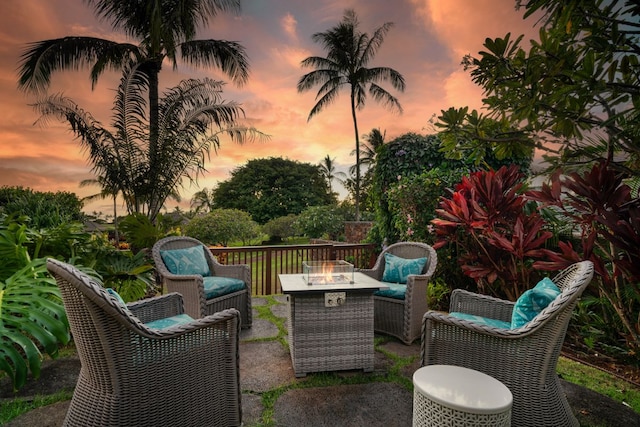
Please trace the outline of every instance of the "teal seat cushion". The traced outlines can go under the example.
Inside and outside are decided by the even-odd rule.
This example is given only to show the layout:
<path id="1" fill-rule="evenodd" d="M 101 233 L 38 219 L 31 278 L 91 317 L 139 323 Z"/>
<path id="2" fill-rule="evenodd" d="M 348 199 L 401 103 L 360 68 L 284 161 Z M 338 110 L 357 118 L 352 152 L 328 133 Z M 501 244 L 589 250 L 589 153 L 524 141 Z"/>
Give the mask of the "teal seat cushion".
<path id="1" fill-rule="evenodd" d="M 146 326 L 153 329 L 163 329 L 179 325 L 188 323 L 195 320 L 187 314 L 179 314 L 181 315 L 172 316 L 167 318 L 159 319 L 149 322 L 145 323 Z"/>
<path id="2" fill-rule="evenodd" d="M 409 275 L 418 275 L 422 273 L 427 261 L 426 257 L 411 259 L 405 259 L 389 253 L 385 253 L 385 266 L 382 279 L 382 282 L 406 284 Z"/>
<path id="3" fill-rule="evenodd" d="M 204 277 L 204 290 L 206 299 L 210 299 L 245 289 L 245 284 L 243 280 L 234 278 L 215 276 L 211 276 L 207 277 Z"/>
<path id="4" fill-rule="evenodd" d="M 552 302 L 561 292 L 559 288 L 548 278 L 544 278 L 532 289 L 528 290 L 521 295 L 516 302 L 512 311 L 511 328 L 515 329 L 523 326 L 530 321 Z"/>
<path id="5" fill-rule="evenodd" d="M 179 275 L 199 275 L 206 276 L 210 275 L 210 270 L 204 254 L 205 247 L 200 245 L 187 248 L 167 250 L 161 250 L 160 254 L 167 268 L 171 273 Z"/>
<path id="6" fill-rule="evenodd" d="M 388 286 L 388 289 L 380 289 L 374 292 L 374 295 L 379 296 L 398 299 L 404 300 L 406 292 L 406 284 L 388 283 L 382 282 L 382 284 Z"/>
<path id="7" fill-rule="evenodd" d="M 452 312 L 448 314 L 451 315 L 450 316 L 480 324 L 495 328 L 510 329 L 511 325 L 511 322 L 503 321 L 495 319 L 474 315 L 469 314 L 460 312 Z"/>

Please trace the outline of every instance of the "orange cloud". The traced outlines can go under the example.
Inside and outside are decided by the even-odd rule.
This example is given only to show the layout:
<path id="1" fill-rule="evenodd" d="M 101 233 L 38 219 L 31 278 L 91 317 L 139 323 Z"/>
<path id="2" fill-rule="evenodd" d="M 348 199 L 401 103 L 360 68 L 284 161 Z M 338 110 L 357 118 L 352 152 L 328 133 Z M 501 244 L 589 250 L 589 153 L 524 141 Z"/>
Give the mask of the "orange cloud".
<path id="1" fill-rule="evenodd" d="M 192 194 L 203 187 L 213 188 L 219 181 L 228 179 L 230 171 L 245 164 L 249 159 L 279 156 L 314 164 L 319 163 L 327 154 L 336 159 L 339 169 L 346 170 L 356 159 L 349 154 L 356 148 L 347 88 L 334 103 L 308 122 L 307 117 L 316 100 L 317 89 L 298 94 L 296 85 L 300 77 L 311 70 L 300 68 L 300 62 L 308 56 L 323 54 L 322 47 L 311 40 L 312 33 L 329 29 L 342 19 L 345 5 L 341 0 L 289 1 L 278 2 L 244 2 L 241 16 L 219 15 L 197 37 L 240 41 L 250 58 L 251 72 L 249 83 L 239 88 L 229 82 L 224 89 L 224 99 L 241 102 L 246 114 L 246 121 L 271 136 L 271 140 L 238 145 L 225 139 L 206 165 L 208 172 L 198 180 L 198 187 L 185 182 L 180 206 L 187 209 Z M 355 0 L 347 7 L 353 7 L 361 18 L 362 30 L 370 31 L 388 21 L 395 23 L 370 66 L 390 66 L 404 75 L 407 85 L 406 93 L 395 93 L 388 84 L 383 85 L 397 97 L 404 108 L 404 115 L 393 114 L 368 98 L 366 107 L 357 113 L 360 136 L 377 127 L 386 132 L 388 141 L 407 132 L 426 133 L 430 116 L 450 106 L 480 108 L 480 92 L 460 66 L 462 55 L 479 51 L 486 37 L 502 37 L 506 32 L 535 34 L 531 21 L 522 21 L 520 12 L 514 12 L 514 0 L 411 0 L 407 2 L 389 2 L 385 0 Z M 73 191 L 82 196 L 97 192 L 98 188 L 79 188 L 79 181 L 92 177 L 85 155 L 65 124 L 52 122 L 46 127 L 34 126 L 37 116 L 29 105 L 37 98 L 17 90 L 17 69 L 20 56 L 27 43 L 74 34 L 89 35 L 122 41 L 127 37 L 95 18 L 90 7 L 76 0 L 22 0 L 0 2 L 0 109 L 0 185 L 21 185 L 44 191 Z M 53 74 L 50 93 L 63 92 L 107 126 L 110 122 L 114 91 L 119 81 L 119 73 L 106 73 L 92 92 L 87 68 L 76 71 Z M 208 77 L 228 82 L 227 77 L 216 69 L 204 69 L 179 62 L 176 71 L 166 62 L 160 77 L 161 88 L 174 87 L 181 79 Z M 112 211 L 109 200 L 90 203 L 85 210 Z M 167 208 L 172 210 L 175 203 L 170 201 Z"/>

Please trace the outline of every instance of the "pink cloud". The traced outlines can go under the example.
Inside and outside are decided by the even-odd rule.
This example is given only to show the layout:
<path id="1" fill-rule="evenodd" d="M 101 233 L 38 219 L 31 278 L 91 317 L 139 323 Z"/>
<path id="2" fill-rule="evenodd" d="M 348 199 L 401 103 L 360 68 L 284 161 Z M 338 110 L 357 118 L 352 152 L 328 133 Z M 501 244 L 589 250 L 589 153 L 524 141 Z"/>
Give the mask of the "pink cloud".
<path id="1" fill-rule="evenodd" d="M 300 62 L 309 55 L 323 55 L 322 46 L 312 43 L 311 34 L 329 29 L 341 20 L 346 5 L 340 0 L 268 2 L 244 3 L 241 16 L 220 15 L 198 33 L 198 38 L 215 38 L 239 41 L 246 47 L 251 66 L 250 82 L 240 88 L 230 83 L 224 87 L 224 99 L 240 102 L 245 110 L 248 122 L 271 136 L 271 141 L 250 143 L 240 146 L 223 138 L 218 154 L 212 152 L 207 174 L 198 180 L 199 188 L 186 182 L 181 206 L 187 209 L 192 193 L 205 186 L 210 188 L 229 177 L 229 172 L 250 159 L 279 156 L 317 165 L 328 153 L 344 171 L 356 160 L 350 154 L 355 145 L 347 90 L 327 109 L 308 122 L 307 117 L 316 100 L 317 88 L 301 94 L 295 89 L 298 79 L 311 69 L 301 69 Z M 404 115 L 392 114 L 369 98 L 365 109 L 357 113 L 360 136 L 376 128 L 386 131 L 388 141 L 407 132 L 426 133 L 429 117 L 451 106 L 480 108 L 480 92 L 460 66 L 462 55 L 479 51 L 486 37 L 502 37 L 506 32 L 535 34 L 531 22 L 522 21 L 520 12 L 514 12 L 514 0 L 466 0 L 389 2 L 385 0 L 355 0 L 347 6 L 353 7 L 361 18 L 362 30 L 371 31 L 389 20 L 395 23 L 371 66 L 391 66 L 406 77 L 406 93 L 395 93 L 404 108 Z M 76 0 L 23 0 L 0 2 L 0 52 L 4 58 L 0 68 L 0 185 L 28 185 L 37 190 L 56 190 L 73 191 L 84 196 L 98 189 L 78 187 L 80 181 L 91 176 L 86 158 L 65 125 L 51 122 L 47 127 L 34 126 L 37 116 L 29 106 L 36 99 L 17 90 L 17 65 L 26 43 L 73 34 L 91 35 L 116 40 L 126 40 L 125 36 L 95 18 L 87 5 Z M 105 124 L 110 123 L 113 92 L 119 81 L 119 73 L 106 73 L 92 92 L 87 71 L 54 73 L 50 93 L 63 92 Z M 200 69 L 179 62 L 176 72 L 166 62 L 159 79 L 163 88 L 176 85 L 181 79 L 207 77 L 228 81 L 219 71 Z M 112 209 L 107 201 L 88 205 L 87 210 L 102 209 L 107 213 Z"/>

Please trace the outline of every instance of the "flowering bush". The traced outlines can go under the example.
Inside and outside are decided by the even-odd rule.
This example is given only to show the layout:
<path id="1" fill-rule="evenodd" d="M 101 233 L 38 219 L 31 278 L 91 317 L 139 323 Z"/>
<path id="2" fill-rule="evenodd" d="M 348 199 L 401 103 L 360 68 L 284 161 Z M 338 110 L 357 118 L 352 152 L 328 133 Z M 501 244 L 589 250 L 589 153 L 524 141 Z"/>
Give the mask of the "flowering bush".
<path id="1" fill-rule="evenodd" d="M 434 241 L 432 220 L 435 216 L 435 211 L 438 205 L 439 198 L 446 192 L 446 188 L 452 187 L 454 183 L 459 182 L 462 176 L 462 170 L 443 170 L 436 168 L 417 175 L 406 177 L 401 177 L 395 185 L 391 186 L 387 193 L 387 197 L 393 221 L 393 230 L 400 240 L 433 243 Z"/>
<path id="2" fill-rule="evenodd" d="M 409 132 L 382 146 L 378 149 L 376 166 L 373 181 L 373 194 L 375 198 L 376 220 L 375 232 L 381 240 L 386 237 L 391 244 L 408 236 L 409 225 L 402 223 L 408 220 L 407 214 L 411 214 L 413 221 L 411 240 L 417 240 L 426 235 L 426 229 L 422 229 L 422 224 L 427 225 L 417 213 L 426 211 L 422 205 L 424 201 L 434 199 L 434 203 L 444 193 L 433 190 L 442 184 L 434 181 L 439 178 L 444 183 L 449 182 L 438 175 L 446 172 L 437 172 L 433 175 L 427 175 L 421 179 L 414 178 L 437 168 L 441 171 L 464 169 L 464 162 L 447 160 L 439 148 L 440 142 L 437 136 L 424 136 Z M 428 209 L 433 216 L 434 204 L 432 209 Z M 415 191 L 416 197 L 410 191 Z M 412 203 L 417 199 L 419 203 Z"/>

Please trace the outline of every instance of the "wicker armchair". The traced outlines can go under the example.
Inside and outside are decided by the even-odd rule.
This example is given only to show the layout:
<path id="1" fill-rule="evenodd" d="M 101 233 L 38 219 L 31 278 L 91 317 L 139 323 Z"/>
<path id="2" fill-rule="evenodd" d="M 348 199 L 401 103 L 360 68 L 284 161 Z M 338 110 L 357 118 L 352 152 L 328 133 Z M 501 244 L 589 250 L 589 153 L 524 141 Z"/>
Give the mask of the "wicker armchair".
<path id="1" fill-rule="evenodd" d="M 237 308 L 241 314 L 241 328 L 251 327 L 252 323 L 251 292 L 251 274 L 250 267 L 244 264 L 234 265 L 223 265 L 216 260 L 206 246 L 196 239 L 182 236 L 174 236 L 161 239 L 152 247 L 152 254 L 156 269 L 157 276 L 163 284 L 166 292 L 178 292 L 183 296 L 186 313 L 195 318 L 202 317 L 230 308 Z M 205 258 L 212 276 L 228 277 L 242 280 L 245 284 L 245 289 L 206 299 L 203 275 L 177 275 L 170 272 L 162 258 L 160 251 L 191 248 L 195 246 L 203 246 Z"/>
<path id="2" fill-rule="evenodd" d="M 374 295 L 374 331 L 397 337 L 409 346 L 415 339 L 420 338 L 422 317 L 428 309 L 427 302 L 427 289 L 428 283 L 435 270 L 437 263 L 437 255 L 434 249 L 427 244 L 415 242 L 398 242 L 383 250 L 372 269 L 360 269 L 359 271 L 377 280 L 382 280 L 385 266 L 385 253 L 389 253 L 405 259 L 412 259 L 426 257 L 427 261 L 423 269 L 422 274 L 409 276 L 404 299 L 400 299 Z"/>
<path id="3" fill-rule="evenodd" d="M 143 323 L 184 313 L 181 295 L 174 293 L 129 304 L 125 307 L 96 282 L 70 265 L 49 258 L 47 267 L 58 283 L 81 364 L 80 374 L 63 426 L 72 426 L 202 426 L 206 425 L 239 426 L 242 420 L 239 378 L 239 312 L 232 309 L 165 329 L 153 329 Z"/>
<path id="4" fill-rule="evenodd" d="M 513 393 L 512 422 L 514 426 L 579 426 L 561 388 L 556 371 L 557 362 L 572 312 L 580 296 L 593 277 L 593 264 L 588 260 L 571 265 L 552 279 L 562 292 L 548 306 L 524 326 L 514 329 L 496 328 L 450 316 L 440 312 L 429 311 L 424 315 L 422 337 L 421 366 L 439 364 L 461 366 L 483 372 L 503 382 Z M 449 312 L 460 312 L 510 322 L 514 303 L 461 290 L 453 290 Z"/>

